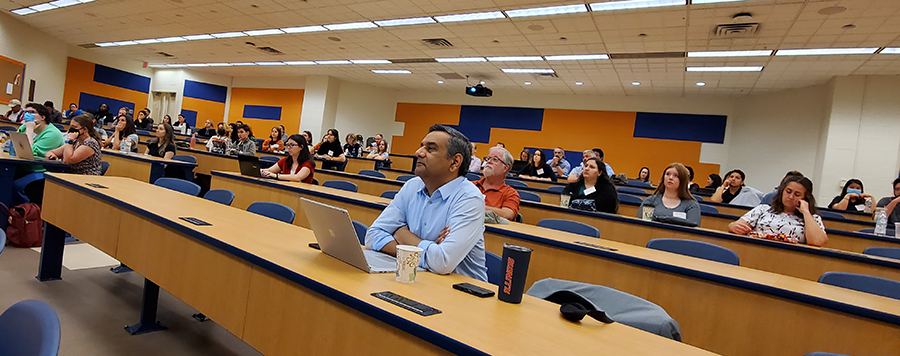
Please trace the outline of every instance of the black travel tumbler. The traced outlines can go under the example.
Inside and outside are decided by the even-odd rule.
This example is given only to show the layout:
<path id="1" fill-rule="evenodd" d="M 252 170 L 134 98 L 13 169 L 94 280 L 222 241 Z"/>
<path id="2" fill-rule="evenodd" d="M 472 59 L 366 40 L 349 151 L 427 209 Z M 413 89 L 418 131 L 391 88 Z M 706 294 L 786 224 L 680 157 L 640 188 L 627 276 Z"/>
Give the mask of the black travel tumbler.
<path id="1" fill-rule="evenodd" d="M 504 244 L 503 254 L 501 263 L 504 278 L 499 286 L 498 297 L 501 301 L 517 304 L 521 302 L 523 295 L 530 258 L 532 250 L 526 247 L 508 244 Z"/>

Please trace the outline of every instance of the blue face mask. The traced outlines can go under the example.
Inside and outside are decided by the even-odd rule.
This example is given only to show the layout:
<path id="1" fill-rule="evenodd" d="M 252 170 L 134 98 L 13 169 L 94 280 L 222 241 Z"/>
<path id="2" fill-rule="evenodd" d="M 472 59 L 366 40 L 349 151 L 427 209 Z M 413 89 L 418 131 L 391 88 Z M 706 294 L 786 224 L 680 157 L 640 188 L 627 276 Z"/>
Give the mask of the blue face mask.
<path id="1" fill-rule="evenodd" d="M 23 116 L 23 121 L 26 122 L 34 122 L 35 120 L 35 113 L 25 112 Z"/>
<path id="2" fill-rule="evenodd" d="M 862 190 L 856 189 L 847 189 L 847 193 L 850 194 L 848 193 L 862 194 Z"/>

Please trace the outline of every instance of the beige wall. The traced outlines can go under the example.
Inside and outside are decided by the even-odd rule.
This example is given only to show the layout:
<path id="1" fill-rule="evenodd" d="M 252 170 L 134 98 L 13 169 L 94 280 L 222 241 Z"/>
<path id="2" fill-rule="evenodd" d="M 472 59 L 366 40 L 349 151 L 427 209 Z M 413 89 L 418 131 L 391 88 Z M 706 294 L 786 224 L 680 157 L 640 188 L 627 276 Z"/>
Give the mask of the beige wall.
<path id="1" fill-rule="evenodd" d="M 35 29 L 16 20 L 7 12 L 0 13 L 0 55 L 22 62 L 26 64 L 22 95 L 22 101 L 27 102 L 30 85 L 30 80 L 36 80 L 34 100 L 42 103 L 48 100 L 53 101 L 58 110 L 62 105 L 67 59 L 67 45 L 61 41 L 45 33 Z M 4 106 L 1 110 L 5 113 L 8 109 Z"/>

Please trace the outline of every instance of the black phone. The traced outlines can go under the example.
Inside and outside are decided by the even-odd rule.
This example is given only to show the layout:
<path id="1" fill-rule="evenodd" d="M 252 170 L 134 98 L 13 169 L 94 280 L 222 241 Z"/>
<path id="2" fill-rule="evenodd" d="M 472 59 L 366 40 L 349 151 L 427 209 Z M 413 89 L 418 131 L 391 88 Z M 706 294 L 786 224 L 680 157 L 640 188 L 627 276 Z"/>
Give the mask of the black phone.
<path id="1" fill-rule="evenodd" d="M 179 219 L 186 221 L 195 225 L 202 226 L 210 226 L 211 224 L 197 218 L 191 217 L 179 217 Z"/>
<path id="2" fill-rule="evenodd" d="M 483 298 L 491 297 L 495 295 L 495 292 L 469 283 L 459 283 L 453 285 L 453 288 L 476 296 Z"/>
<path id="3" fill-rule="evenodd" d="M 321 250 L 319 244 L 317 243 L 309 243 L 308 245 L 309 247 L 317 250 Z"/>

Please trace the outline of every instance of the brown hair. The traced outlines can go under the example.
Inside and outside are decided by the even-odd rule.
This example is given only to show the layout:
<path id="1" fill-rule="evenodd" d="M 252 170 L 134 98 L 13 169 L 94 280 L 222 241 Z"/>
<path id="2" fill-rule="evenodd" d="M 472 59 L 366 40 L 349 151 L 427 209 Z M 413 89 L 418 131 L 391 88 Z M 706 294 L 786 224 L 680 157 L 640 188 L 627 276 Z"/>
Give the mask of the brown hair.
<path id="1" fill-rule="evenodd" d="M 98 143 L 102 143 L 102 138 L 97 132 L 94 127 L 93 119 L 87 115 L 78 115 L 71 119 L 78 123 L 83 128 L 87 130 L 89 136 L 95 139 Z"/>
<path id="2" fill-rule="evenodd" d="M 174 144 L 174 127 L 165 121 L 157 125 L 164 125 L 165 134 L 162 139 L 156 138 L 150 142 L 156 142 L 158 146 L 158 152 L 161 158 L 165 156 L 165 148 L 170 144 Z"/>
<path id="3" fill-rule="evenodd" d="M 771 212 L 778 214 L 784 212 L 783 194 L 786 187 L 789 183 L 794 182 L 802 185 L 805 189 L 805 195 L 803 199 L 809 204 L 809 210 L 811 214 L 817 214 L 816 202 L 813 193 L 813 183 L 807 178 L 803 176 L 794 176 L 788 176 L 783 179 L 778 189 L 777 193 L 773 199 L 771 207 Z M 802 213 L 800 213 L 799 209 L 796 209 L 794 214 L 802 218 Z"/>
<path id="4" fill-rule="evenodd" d="M 653 194 L 664 194 L 665 190 L 665 186 L 664 184 L 666 172 L 671 168 L 675 168 L 678 174 L 679 180 L 679 186 L 677 191 L 679 199 L 684 200 L 696 200 L 689 191 L 688 186 L 690 182 L 690 174 L 686 167 L 680 163 L 675 162 L 671 164 L 664 169 L 658 186 Z"/>

